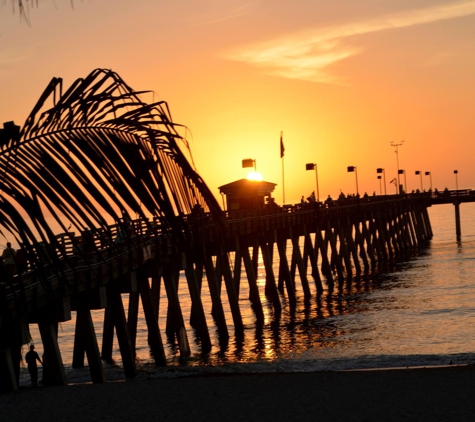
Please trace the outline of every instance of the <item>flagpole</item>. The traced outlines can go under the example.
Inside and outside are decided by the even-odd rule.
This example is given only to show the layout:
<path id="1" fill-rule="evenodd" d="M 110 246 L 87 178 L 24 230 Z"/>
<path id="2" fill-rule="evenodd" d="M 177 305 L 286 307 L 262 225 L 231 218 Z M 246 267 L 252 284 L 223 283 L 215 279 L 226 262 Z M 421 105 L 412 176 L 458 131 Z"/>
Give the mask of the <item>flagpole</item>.
<path id="1" fill-rule="evenodd" d="M 285 205 L 285 186 L 284 169 L 284 157 L 282 157 L 282 177 L 283 193 L 283 205 Z"/>
<path id="2" fill-rule="evenodd" d="M 284 152 L 285 150 L 283 142 L 283 131 L 281 131 L 280 136 L 280 154 L 282 162 L 282 176 L 283 196 L 283 205 L 285 205 L 285 186 L 284 167 Z"/>

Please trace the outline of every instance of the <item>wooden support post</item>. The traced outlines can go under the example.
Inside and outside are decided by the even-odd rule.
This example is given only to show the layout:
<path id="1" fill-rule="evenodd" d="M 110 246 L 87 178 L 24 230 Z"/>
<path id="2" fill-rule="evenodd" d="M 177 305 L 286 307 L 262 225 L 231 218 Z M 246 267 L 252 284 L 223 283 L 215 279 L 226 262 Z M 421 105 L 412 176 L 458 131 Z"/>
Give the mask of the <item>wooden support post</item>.
<path id="1" fill-rule="evenodd" d="M 267 268 L 265 268 L 266 272 L 266 276 L 265 295 L 269 297 L 273 297 L 273 290 L 277 288 L 275 275 L 273 269 L 273 259 L 274 245 L 274 241 L 267 237 L 265 238 L 260 238 L 259 243 L 261 246 L 261 253 L 263 254 L 262 246 L 262 242 L 266 243 L 266 247 L 270 263 L 272 267 L 271 275 L 267 270 Z M 263 265 L 265 266 L 265 261 Z"/>
<path id="2" fill-rule="evenodd" d="M 409 232 L 411 240 L 411 244 L 413 248 L 417 248 L 418 244 L 418 239 L 416 235 L 414 223 L 412 214 L 412 210 L 410 210 L 405 213 L 406 221 L 406 223 L 409 228 Z"/>
<path id="3" fill-rule="evenodd" d="M 178 297 L 179 280 L 179 276 L 176 276 L 175 272 L 170 269 L 166 272 L 172 271 L 173 276 L 166 279 L 164 274 L 164 282 L 167 294 L 168 300 L 167 317 L 166 322 L 166 326 L 165 330 L 167 335 L 172 336 L 179 328 L 180 324 L 179 319 L 181 314 L 181 307 L 179 312 L 174 308 L 175 304 L 170 302 L 170 297 L 168 294 L 169 291 L 175 292 L 174 294 Z M 166 285 L 170 282 L 170 286 Z"/>
<path id="4" fill-rule="evenodd" d="M 318 268 L 318 265 L 315 250 L 313 246 L 311 238 L 309 233 L 305 233 L 305 246 L 310 262 L 312 269 L 312 276 L 315 282 L 317 294 L 321 295 L 324 291 L 320 275 Z"/>
<path id="5" fill-rule="evenodd" d="M 179 276 L 179 272 L 165 269 L 163 275 L 168 301 L 169 311 L 167 317 L 172 320 L 170 324 L 167 323 L 167 334 L 175 333 L 177 339 L 181 357 L 188 357 L 190 354 L 190 350 L 182 313 L 177 290 L 177 280 Z M 168 332 L 168 328 L 173 331 Z"/>
<path id="6" fill-rule="evenodd" d="M 387 222 L 383 215 L 382 217 L 378 210 L 375 225 L 378 231 L 378 241 L 381 248 L 381 251 L 385 261 L 392 260 L 392 249 L 386 235 L 387 226 Z"/>
<path id="7" fill-rule="evenodd" d="M 336 267 L 337 272 L 339 280 L 343 280 L 344 278 L 343 270 L 337 248 L 335 236 L 330 225 L 330 221 L 327 221 L 327 229 L 325 232 L 325 240 L 330 243 L 332 260 L 331 261 Z"/>
<path id="8" fill-rule="evenodd" d="M 113 342 L 114 334 L 114 324 L 112 316 L 112 312 L 109 305 L 105 308 L 103 326 L 102 346 L 102 350 L 101 354 L 102 360 L 109 362 L 112 361 Z"/>
<path id="9" fill-rule="evenodd" d="M 259 248 L 257 244 L 254 244 L 252 247 L 252 263 L 254 271 L 256 278 L 258 277 L 258 260 Z"/>
<path id="10" fill-rule="evenodd" d="M 227 342 L 229 338 L 229 335 L 227 326 L 223 307 L 220 294 L 217 283 L 217 278 L 211 255 L 205 252 L 205 264 L 206 276 L 208 283 L 209 288 L 212 301 L 212 307 L 213 309 L 212 314 L 215 320 L 220 338 L 220 342 Z"/>
<path id="11" fill-rule="evenodd" d="M 261 250 L 265 268 L 266 274 L 266 292 L 270 297 L 274 307 L 275 314 L 280 315 L 282 309 L 277 288 L 276 284 L 275 277 L 273 270 L 271 255 L 269 251 L 269 247 L 265 239 L 261 237 L 260 242 Z"/>
<path id="12" fill-rule="evenodd" d="M 353 274 L 353 271 L 349 254 L 346 233 L 342 226 L 340 218 L 337 218 L 335 232 L 338 233 L 340 249 L 338 256 L 343 258 L 345 265 L 346 272 L 347 278 L 352 278 Z M 341 258 L 339 261 L 341 262 Z"/>
<path id="13" fill-rule="evenodd" d="M 380 263 L 387 260 L 387 256 L 386 247 L 382 241 L 382 238 L 380 241 L 377 225 L 373 213 L 371 213 L 371 217 L 368 222 L 369 226 L 369 230 L 371 241 L 371 247 L 376 253 L 378 262 Z"/>
<path id="14" fill-rule="evenodd" d="M 364 219 L 362 221 L 361 231 L 365 241 L 366 247 L 366 252 L 370 259 L 373 267 L 375 266 L 376 262 L 380 260 L 379 254 L 376 248 L 376 243 L 374 240 L 375 237 L 372 222 L 372 216 L 365 215 Z"/>
<path id="15" fill-rule="evenodd" d="M 196 287 L 196 296 L 201 304 L 201 308 L 203 308 L 201 300 L 201 296 L 203 276 L 203 268 L 204 266 L 202 262 L 197 262 L 196 265 L 193 265 L 192 258 L 190 254 L 186 255 L 187 263 L 185 266 L 185 273 L 189 289 L 190 291 L 190 285 L 188 279 L 188 277 L 195 282 Z M 193 328 L 200 322 L 197 322 L 201 317 L 199 316 L 200 310 L 195 308 L 195 301 L 192 300 L 190 315 L 190 324 Z M 198 320 L 195 320 L 195 314 L 198 319 Z M 192 286 L 193 291 L 195 290 Z M 190 262 L 188 265 L 188 261 Z M 204 310 L 203 313 L 204 316 Z"/>
<path id="16" fill-rule="evenodd" d="M 296 289 L 296 285 L 295 280 L 296 275 L 297 263 L 296 258 L 293 252 L 292 251 L 291 258 L 290 273 L 291 275 L 292 283 L 295 289 Z M 293 245 L 292 248 L 293 250 Z"/>
<path id="17" fill-rule="evenodd" d="M 367 255 L 365 249 L 364 245 L 364 241 L 360 228 L 360 222 L 356 219 L 354 225 L 355 237 L 355 249 L 356 251 L 359 247 L 359 255 L 363 262 L 364 270 L 365 274 L 369 272 L 369 263 Z"/>
<path id="18" fill-rule="evenodd" d="M 402 209 L 398 209 L 397 222 L 398 233 L 401 240 L 402 248 L 403 249 L 405 254 L 407 255 L 410 251 L 411 247 L 410 239 L 408 235 L 405 217 L 404 213 Z"/>
<path id="19" fill-rule="evenodd" d="M 11 348 L 5 345 L 0 348 L 0 392 L 18 392 L 18 384 L 15 369 L 14 370 L 15 365 L 13 361 L 12 356 Z"/>
<path id="20" fill-rule="evenodd" d="M 406 250 L 406 246 L 405 246 L 402 232 L 400 226 L 399 212 L 398 207 L 392 210 L 392 222 L 393 230 L 395 237 L 398 249 L 399 255 L 402 256 L 405 254 Z"/>
<path id="21" fill-rule="evenodd" d="M 364 241 L 366 241 L 366 254 L 370 256 L 369 257 L 373 268 L 376 264 L 376 259 L 374 251 L 375 249 L 374 245 L 372 241 L 370 229 L 368 228 L 369 222 L 365 215 L 363 219 L 361 222 L 361 233 L 364 240 L 363 241 L 362 248 L 364 252 Z"/>
<path id="22" fill-rule="evenodd" d="M 135 359 L 132 349 L 126 321 L 124 309 L 120 292 L 115 286 L 109 286 L 108 291 L 108 297 L 109 307 L 111 308 L 112 318 L 116 331 L 125 374 L 126 378 L 134 378 L 136 374 Z"/>
<path id="23" fill-rule="evenodd" d="M 370 227 L 370 231 L 371 235 L 372 245 L 376 254 L 378 263 L 382 263 L 383 261 L 387 261 L 387 255 L 386 246 L 384 243 L 382 238 L 380 238 L 379 230 L 377 222 L 372 214 L 370 222 L 369 221 Z"/>
<path id="24" fill-rule="evenodd" d="M 306 269 L 303 262 L 300 248 L 299 243 L 299 236 L 295 236 L 291 234 L 293 249 L 292 254 L 298 268 L 304 296 L 308 300 L 311 296 L 311 294 L 307 277 L 306 273 Z M 295 280 L 294 283 L 295 285 Z"/>
<path id="25" fill-rule="evenodd" d="M 353 265 L 355 269 L 357 275 L 361 274 L 361 267 L 358 255 L 357 248 L 355 241 L 353 238 L 353 224 L 351 223 L 349 218 L 347 218 L 347 223 L 344 229 L 344 233 L 349 251 L 353 259 Z M 356 229 L 355 231 L 355 239 L 356 237 Z"/>
<path id="26" fill-rule="evenodd" d="M 416 214 L 418 222 L 418 225 L 420 229 L 421 235 L 421 237 L 424 242 L 428 240 L 428 236 L 427 229 L 424 219 L 423 211 L 422 207 L 419 206 L 417 209 Z"/>
<path id="27" fill-rule="evenodd" d="M 190 319 L 190 324 L 196 328 L 201 343 L 202 353 L 208 353 L 212 347 L 208 328 L 200 293 L 201 291 L 202 270 L 203 266 L 201 263 L 196 266 L 201 268 L 200 275 L 200 283 L 198 283 L 197 276 L 197 272 L 193 267 L 192 257 L 188 254 L 185 269 L 185 273 L 192 303 Z"/>
<path id="28" fill-rule="evenodd" d="M 38 325 L 44 349 L 44 359 L 47 363 L 49 381 L 50 385 L 67 385 L 67 380 L 58 344 L 57 339 L 57 323 L 47 322 L 39 322 Z"/>
<path id="29" fill-rule="evenodd" d="M 418 210 L 414 208 L 411 212 L 411 217 L 414 227 L 416 235 L 417 240 L 417 244 L 420 245 L 424 240 L 423 233 L 421 227 L 421 223 L 420 223 Z"/>
<path id="30" fill-rule="evenodd" d="M 426 206 L 423 206 L 423 213 L 425 220 L 427 228 L 428 233 L 428 237 L 431 239 L 433 237 L 433 233 L 429 215 L 428 212 L 428 210 Z"/>
<path id="31" fill-rule="evenodd" d="M 241 272 L 242 258 L 241 253 L 237 245 L 237 249 L 235 253 L 234 270 L 234 274 L 233 278 L 235 289 L 235 291 L 238 298 L 239 296 L 240 288 Z"/>
<path id="32" fill-rule="evenodd" d="M 102 363 L 98 345 L 91 314 L 89 309 L 83 309 L 79 308 L 77 311 L 77 317 L 76 326 L 79 327 L 82 334 L 83 339 L 92 381 L 94 383 L 104 383 L 106 379 Z"/>
<path id="33" fill-rule="evenodd" d="M 235 291 L 235 287 L 232 275 L 228 255 L 223 252 L 217 257 L 224 279 L 232 316 L 236 332 L 241 335 L 244 328 L 240 311 L 238 297 Z"/>
<path id="34" fill-rule="evenodd" d="M 392 213 L 391 211 L 387 219 L 387 231 L 386 233 L 388 240 L 389 245 L 392 245 L 392 249 L 394 252 L 394 254 L 397 258 L 401 254 L 397 237 L 396 232 L 394 226 L 394 217 Z"/>
<path id="35" fill-rule="evenodd" d="M 155 310 L 155 306 L 153 302 L 152 294 L 147 277 L 140 276 L 138 282 L 138 287 L 141 299 L 148 331 L 148 339 L 152 354 L 156 364 L 159 365 L 166 365 L 166 358 L 158 323 L 158 319 Z"/>
<path id="36" fill-rule="evenodd" d="M 74 369 L 83 368 L 84 366 L 84 360 L 86 348 L 83 333 L 82 328 L 80 324 L 80 321 L 76 315 L 75 330 L 74 340 L 73 353 L 72 366 Z"/>
<path id="37" fill-rule="evenodd" d="M 153 275 L 151 278 L 152 281 L 151 286 L 151 292 L 155 313 L 157 316 L 157 321 L 158 319 L 159 312 L 160 306 L 160 300 L 161 280 L 161 276 L 162 275 L 158 274 L 157 275 Z"/>
<path id="38" fill-rule="evenodd" d="M 128 311 L 127 322 L 131 346 L 135 357 L 136 354 L 136 345 L 137 329 L 138 321 L 139 299 L 139 291 L 130 292 L 129 297 Z"/>
<path id="39" fill-rule="evenodd" d="M 262 305 L 258 288 L 257 283 L 256 275 L 254 272 L 254 268 L 250 256 L 248 247 L 245 246 L 240 248 L 243 259 L 245 267 L 249 285 L 250 301 L 251 299 L 253 309 L 256 317 L 256 321 L 259 325 L 264 323 L 264 315 Z"/>
<path id="40" fill-rule="evenodd" d="M 407 247 L 408 252 L 413 249 L 415 245 L 414 245 L 410 227 L 410 223 L 408 218 L 408 214 L 405 210 L 401 210 L 401 219 L 402 229 L 404 232 L 404 236 Z"/>
<path id="41" fill-rule="evenodd" d="M 332 273 L 330 264 L 328 259 L 328 255 L 327 251 L 326 244 L 323 239 L 320 228 L 316 228 L 315 240 L 316 248 L 320 248 L 321 255 L 322 259 L 322 272 L 326 278 L 330 288 L 333 289 L 334 285 L 333 275 Z"/>
<path id="42" fill-rule="evenodd" d="M 458 241 L 462 240 L 461 239 L 461 232 L 460 213 L 460 202 L 458 201 L 454 201 L 455 214 L 456 232 L 456 236 Z"/>
<path id="43" fill-rule="evenodd" d="M 284 266 L 282 259 L 279 259 L 279 263 L 278 284 L 278 290 L 282 293 L 284 293 L 284 288 L 286 273 L 288 270 L 288 265 L 286 270 Z M 284 238 L 280 240 L 277 240 L 277 244 L 279 255 L 280 258 L 280 252 L 281 250 L 286 251 L 287 249 L 287 240 Z M 289 275 L 291 279 L 292 280 L 291 275 L 289 271 Z M 278 244 L 282 241 L 282 245 Z M 286 257 L 285 262 L 287 262 L 287 258 Z M 295 290 L 293 285 L 292 289 Z M 291 281 L 292 285 L 294 283 Z"/>
<path id="44" fill-rule="evenodd" d="M 291 276 L 289 269 L 288 264 L 286 253 L 286 244 L 285 240 L 280 240 L 280 238 L 277 242 L 278 249 L 280 260 L 280 271 L 282 272 L 282 276 L 284 280 L 287 293 L 291 310 L 294 310 L 296 306 L 295 288 L 292 281 Z"/>

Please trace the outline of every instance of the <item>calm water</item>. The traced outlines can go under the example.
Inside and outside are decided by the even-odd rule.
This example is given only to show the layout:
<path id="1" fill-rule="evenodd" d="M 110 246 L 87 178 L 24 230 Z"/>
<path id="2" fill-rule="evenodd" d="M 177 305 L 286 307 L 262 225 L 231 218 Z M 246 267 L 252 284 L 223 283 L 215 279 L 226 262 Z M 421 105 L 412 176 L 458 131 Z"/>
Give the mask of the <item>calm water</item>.
<path id="1" fill-rule="evenodd" d="M 138 366 L 142 377 L 157 377 L 208 371 L 230 372 L 251 371 L 309 371 L 448 364 L 475 363 L 475 211 L 475 203 L 461 205 L 462 229 L 462 241 L 457 243 L 455 235 L 454 209 L 452 205 L 438 205 L 429 209 L 434 235 L 429 247 L 419 251 L 418 255 L 407 261 L 398 263 L 386 273 L 336 288 L 331 295 L 326 291 L 320 299 L 314 295 L 307 307 L 300 296 L 298 310 L 293 316 L 286 309 L 278 322 L 274 320 L 272 309 L 264 295 L 265 274 L 263 264 L 259 262 L 259 281 L 266 321 L 263 331 L 256 329 L 248 298 L 247 282 L 243 274 L 240 301 L 246 328 L 244 342 L 236 344 L 230 311 L 226 307 L 226 316 L 231 337 L 227 348 L 221 350 L 217 345 L 208 356 L 201 356 L 193 329 L 187 329 L 193 357 L 184 362 L 179 361 L 176 345 L 166 340 L 165 329 L 167 299 L 164 293 L 161 299 L 159 322 L 169 361 L 167 369 L 157 368 L 153 365 L 147 344 L 145 320 L 140 316 L 137 343 Z M 75 370 L 71 368 L 74 327 L 74 311 L 73 320 L 60 325 L 59 343 L 70 382 L 88 380 L 88 370 Z M 216 345 L 216 331 L 211 315 L 211 306 L 206 284 L 204 282 L 204 304 L 213 341 Z M 122 378 L 120 354 L 115 340 L 114 358 L 117 366 L 109 366 L 107 370 L 108 378 Z M 180 282 L 181 303 L 186 323 L 189 319 L 189 302 L 186 283 L 183 278 Z M 103 311 L 93 311 L 99 346 L 101 341 Z M 32 336 L 41 355 L 41 339 L 35 327 L 31 326 Z M 27 382 L 26 370 L 22 369 L 22 383 Z M 226 304 L 226 291 L 222 296 Z M 297 280 L 297 287 L 301 293 L 300 284 Z M 315 291 L 309 275 L 311 287 Z"/>

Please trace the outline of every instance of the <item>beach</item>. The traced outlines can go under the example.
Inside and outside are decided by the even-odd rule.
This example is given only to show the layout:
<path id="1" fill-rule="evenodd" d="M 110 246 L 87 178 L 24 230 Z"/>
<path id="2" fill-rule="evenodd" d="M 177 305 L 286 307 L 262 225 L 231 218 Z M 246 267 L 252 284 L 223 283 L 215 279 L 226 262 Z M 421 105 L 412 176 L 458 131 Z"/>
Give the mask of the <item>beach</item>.
<path id="1" fill-rule="evenodd" d="M 57 387 L 22 388 L 17 394 L 0 394 L 0 422 L 36 421 L 187 421 L 291 421 L 296 420 L 347 421 L 473 421 L 475 413 L 475 366 L 461 366 L 430 368 L 302 373 L 271 373 L 228 375 L 213 375 L 164 379 L 123 381 L 100 384 L 81 384 Z"/>

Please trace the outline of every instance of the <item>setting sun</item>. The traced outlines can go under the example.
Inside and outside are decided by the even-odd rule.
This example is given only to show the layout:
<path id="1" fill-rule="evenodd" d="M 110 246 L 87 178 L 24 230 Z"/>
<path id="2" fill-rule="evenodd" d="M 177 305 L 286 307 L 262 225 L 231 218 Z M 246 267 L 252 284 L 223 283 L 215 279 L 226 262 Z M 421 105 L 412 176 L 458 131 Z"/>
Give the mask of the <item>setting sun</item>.
<path id="1" fill-rule="evenodd" d="M 263 179 L 262 175 L 258 172 L 254 171 L 252 171 L 247 175 L 247 179 L 250 180 L 258 181 L 262 181 Z"/>

